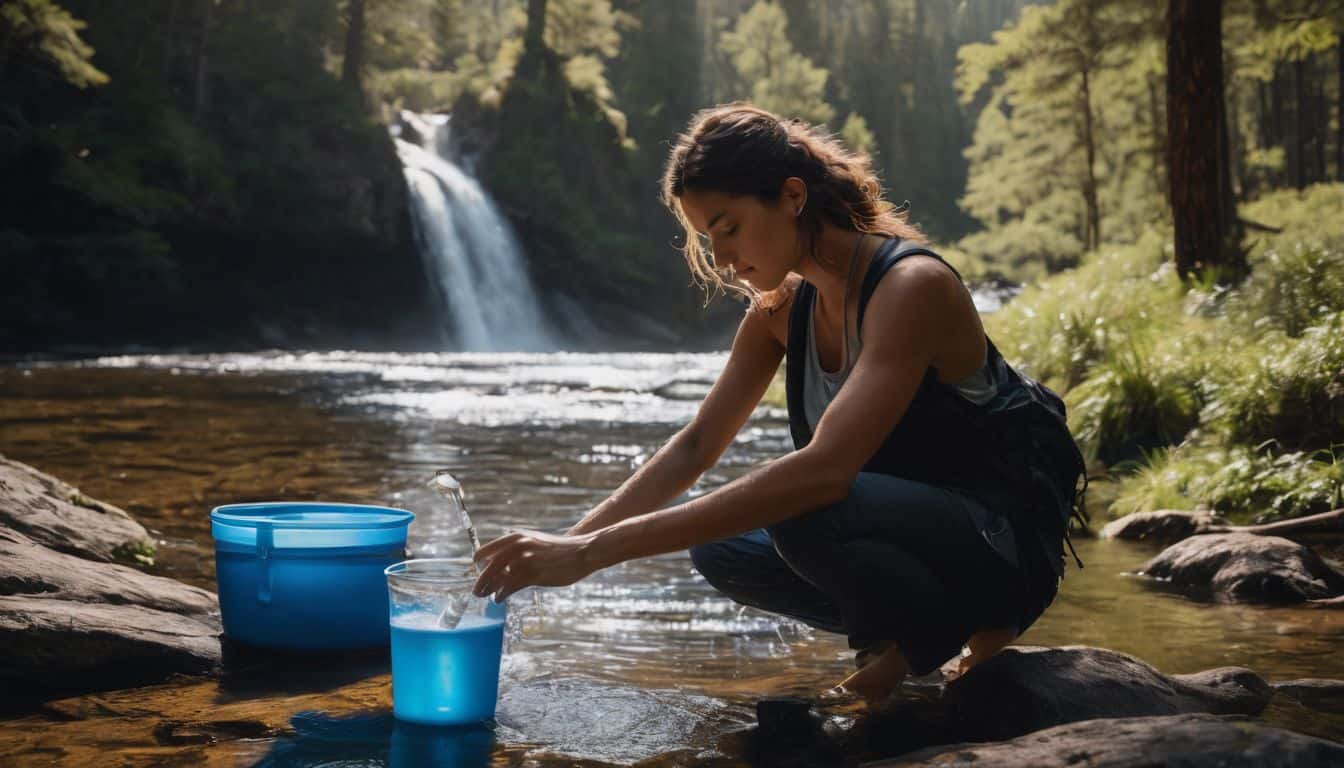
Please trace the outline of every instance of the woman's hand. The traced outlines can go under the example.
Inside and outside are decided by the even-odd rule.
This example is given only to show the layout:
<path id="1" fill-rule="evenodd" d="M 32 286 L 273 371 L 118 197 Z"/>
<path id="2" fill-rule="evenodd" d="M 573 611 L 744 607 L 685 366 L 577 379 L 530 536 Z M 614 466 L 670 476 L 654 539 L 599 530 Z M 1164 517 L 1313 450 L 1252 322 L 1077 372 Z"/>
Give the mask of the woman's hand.
<path id="1" fill-rule="evenodd" d="M 497 601 L 502 601 L 515 592 L 529 586 L 565 586 L 575 583 L 598 569 L 591 552 L 593 534 L 575 535 L 559 535 L 530 531 L 517 531 L 498 538 L 482 546 L 473 559 L 483 568 L 473 589 L 474 594 L 481 597 L 494 593 Z"/>

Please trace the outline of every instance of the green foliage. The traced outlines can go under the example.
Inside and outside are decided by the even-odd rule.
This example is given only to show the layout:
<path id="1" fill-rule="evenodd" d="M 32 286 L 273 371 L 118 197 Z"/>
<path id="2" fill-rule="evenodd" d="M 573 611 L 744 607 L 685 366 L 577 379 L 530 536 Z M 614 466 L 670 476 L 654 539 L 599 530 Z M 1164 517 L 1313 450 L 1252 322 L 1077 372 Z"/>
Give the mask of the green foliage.
<path id="1" fill-rule="evenodd" d="M 1012 220 L 998 227 L 968 235 L 957 242 L 955 247 L 983 265 L 985 274 L 996 278 L 1024 282 L 1040 279 L 1051 273 L 1077 266 L 1084 250 L 1083 243 L 1070 231 L 1072 227 L 1062 228 L 1049 222 L 1037 221 L 1036 217 L 1047 212 L 1044 206 L 1034 209 L 1021 219 Z"/>
<path id="2" fill-rule="evenodd" d="M 80 89 L 106 84 L 109 80 L 108 75 L 90 63 L 95 50 L 81 38 L 80 33 L 87 25 L 50 0 L 9 0 L 0 5 L 0 74 L 4 69 L 6 60 L 16 53 L 21 57 L 39 60 L 54 68 L 70 84 Z"/>
<path id="3" fill-rule="evenodd" d="M 1344 243 L 1344 216 L 1339 215 L 1344 208 L 1344 182 L 1330 184 L 1314 184 L 1301 190 L 1285 189 L 1270 192 L 1242 205 L 1241 210 L 1243 218 L 1283 230 L 1275 234 L 1258 234 L 1257 239 L 1268 249 L 1286 250 L 1300 242 L 1325 244 L 1337 247 Z"/>
<path id="4" fill-rule="evenodd" d="M 1125 479 L 1111 511 L 1113 516 L 1160 509 L 1189 509 L 1202 505 L 1210 508 L 1238 523 L 1259 523 L 1320 512 L 1344 506 L 1344 462 L 1338 453 L 1328 450 L 1274 454 L 1242 446 L 1220 447 L 1182 446 L 1152 454 L 1138 471 Z"/>
<path id="5" fill-rule="evenodd" d="M 1273 249 L 1264 250 L 1255 263 L 1252 275 L 1229 301 L 1228 313 L 1252 333 L 1281 332 L 1290 337 L 1298 337 L 1309 327 L 1332 313 L 1344 310 L 1344 240 L 1336 247 L 1298 242 L 1288 251 Z"/>
<path id="6" fill-rule="evenodd" d="M 1205 505 L 1245 520 L 1297 515 L 1339 506 L 1344 471 L 1344 292 L 1340 291 L 1341 258 L 1334 244 L 1339 224 L 1332 219 L 1341 185 L 1273 195 L 1245 206 L 1242 215 L 1284 228 L 1252 254 L 1253 278 L 1238 288 L 1180 284 L 1170 263 L 1170 247 L 1152 233 L 1133 245 L 1110 247 L 1086 256 L 1080 266 L 1030 285 L 1004 309 L 985 318 L 986 327 L 1010 361 L 1066 394 L 1072 431 L 1087 451 L 1121 473 L 1114 513 Z"/>
<path id="7" fill-rule="evenodd" d="M 1344 312 L 1335 312 L 1305 331 L 1300 339 L 1293 340 L 1274 334 L 1266 334 L 1260 350 L 1263 354 L 1238 375 L 1218 383 L 1205 418 L 1227 429 L 1228 438 L 1236 443 L 1254 445 L 1271 442 L 1283 449 L 1320 448 L 1344 442 Z"/>
<path id="8" fill-rule="evenodd" d="M 813 123 L 825 123 L 834 116 L 834 109 L 825 101 L 824 94 L 828 73 L 826 69 L 815 66 L 810 59 L 796 52 L 788 37 L 788 17 L 779 5 L 769 0 L 759 0 L 739 18 L 734 28 L 720 35 L 719 47 L 731 61 L 741 84 L 740 96 L 748 98 L 757 105 L 787 117 L 795 117 Z"/>
<path id="9" fill-rule="evenodd" d="M 152 540 L 143 540 L 119 545 L 112 553 L 113 559 L 119 562 L 144 567 L 154 567 L 157 549 Z"/>
<path id="10" fill-rule="evenodd" d="M 1022 280 L 1071 266 L 1081 251 L 1096 247 L 1104 236 L 1113 244 L 1131 242 L 1150 226 L 1165 221 L 1162 163 L 1162 51 L 1151 9 L 1118 0 L 1062 0 L 1056 4 L 1025 7 L 1016 23 L 995 33 L 992 43 L 965 45 L 958 54 L 957 86 L 965 105 L 983 102 L 971 144 L 965 151 L 970 170 L 961 206 L 986 229 L 962 240 L 961 247 L 993 264 L 997 273 Z"/>
<path id="11" fill-rule="evenodd" d="M 876 150 L 876 141 L 865 119 L 858 112 L 851 112 L 846 118 L 840 130 L 841 139 L 850 150 L 871 156 Z"/>
<path id="12" fill-rule="evenodd" d="M 1004 309 L 986 318 L 987 329 L 1006 356 L 1034 377 L 1064 392 L 1082 382 L 1097 364 L 1141 335 L 1153 340 L 1171 337 L 1188 322 L 1198 322 L 1183 313 L 1184 291 L 1173 270 L 1166 266 L 1167 256 L 1158 237 L 1150 235 L 1134 245 L 1107 248 L 1092 255 L 1077 268 L 1028 286 Z"/>
<path id="13" fill-rule="evenodd" d="M 1198 384 L 1202 371 L 1170 357 L 1158 358 L 1138 344 L 1132 343 L 1108 356 L 1105 362 L 1093 369 L 1087 380 L 1069 392 L 1070 425 L 1075 437 L 1089 454 L 1110 465 L 1139 456 L 1144 451 L 1178 443 L 1198 423 L 1199 405 Z"/>

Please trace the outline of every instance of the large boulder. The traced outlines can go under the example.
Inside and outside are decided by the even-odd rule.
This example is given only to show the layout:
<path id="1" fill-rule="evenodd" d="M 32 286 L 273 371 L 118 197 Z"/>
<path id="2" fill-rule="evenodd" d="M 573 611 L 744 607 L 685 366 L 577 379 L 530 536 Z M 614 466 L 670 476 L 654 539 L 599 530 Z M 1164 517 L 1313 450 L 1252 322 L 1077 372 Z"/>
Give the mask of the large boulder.
<path id="1" fill-rule="evenodd" d="M 867 765 L 874 767 L 974 765 L 981 766 L 1033 766 L 1037 768 L 1071 768 L 1082 765 L 1116 768 L 1147 768 L 1151 766 L 1178 765 L 1188 768 L 1238 768 L 1306 768 L 1344 765 L 1344 745 L 1238 718 L 1199 714 L 1184 714 L 1168 716 L 1089 720 L 1062 725 L 1006 741 L 976 744 L 966 743 L 928 748 Z"/>
<path id="2" fill-rule="evenodd" d="M 84 497 L 65 483 L 16 462 L 0 459 L 0 648 L 0 689 L 6 699 L 44 698 L 56 692 L 96 690 L 155 682 L 175 673 L 197 673 L 213 670 L 221 660 L 219 607 L 214 593 L 109 561 L 113 557 L 149 538 L 146 530 L 119 509 Z"/>
<path id="3" fill-rule="evenodd" d="M 1244 668 L 1225 667 L 1188 675 L 1168 676 L 1135 657 L 1105 649 L 1079 646 L 1062 648 L 1014 647 L 1005 650 L 946 687 L 946 727 L 951 741 L 982 741 L 1007 739 L 1060 724 L 1090 719 L 1202 713 L 1255 715 L 1262 711 L 1273 695 L 1268 683 Z"/>
<path id="4" fill-rule="evenodd" d="M 1107 524 L 1100 532 L 1100 538 L 1107 539 L 1142 540 L 1165 542 L 1175 542 L 1191 536 L 1212 525 L 1226 525 L 1225 521 L 1210 513 L 1167 510 L 1139 512 L 1126 515 Z"/>
<path id="5" fill-rule="evenodd" d="M 808 765 L 833 762 L 836 755 L 893 756 L 936 745 L 1005 740 L 1072 722 L 1101 718 L 1154 717 L 1198 713 L 1252 715 L 1261 713 L 1274 695 L 1269 685 L 1248 669 L 1225 667 L 1188 675 L 1168 676 L 1132 656 L 1101 648 L 1081 647 L 1048 648 L 1024 646 L 1008 648 L 945 686 L 909 685 L 882 707 L 855 714 L 844 703 L 808 711 L 784 701 L 759 709 L 756 750 L 782 765 Z"/>
<path id="6" fill-rule="evenodd" d="M 120 509 L 85 496 L 72 486 L 24 464 L 0 456 L 0 527 L 18 531 L 38 544 L 87 559 L 101 561 L 132 558 L 134 553 L 152 551 L 152 538 L 146 529 Z"/>
<path id="7" fill-rule="evenodd" d="M 1170 546 L 1142 566 L 1141 573 L 1182 589 L 1238 602 L 1293 604 L 1336 597 L 1344 590 L 1344 576 L 1326 563 L 1309 548 L 1284 538 L 1244 533 L 1197 535 Z"/>

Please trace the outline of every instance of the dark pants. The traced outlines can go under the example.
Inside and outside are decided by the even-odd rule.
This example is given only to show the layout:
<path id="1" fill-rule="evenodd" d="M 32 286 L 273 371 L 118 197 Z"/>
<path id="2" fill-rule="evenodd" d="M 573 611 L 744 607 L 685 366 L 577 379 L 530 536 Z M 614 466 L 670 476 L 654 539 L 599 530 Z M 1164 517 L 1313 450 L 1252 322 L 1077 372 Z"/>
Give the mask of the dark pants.
<path id="1" fill-rule="evenodd" d="M 850 647 L 858 649 L 893 640 L 905 657 L 915 675 L 927 674 L 958 653 L 969 637 L 980 628 L 1014 626 L 1023 632 L 1053 598 L 1058 584 L 1038 545 L 1021 546 L 1018 564 L 1012 564 L 989 545 L 975 522 L 997 517 L 972 498 L 960 493 L 888 475 L 861 473 L 843 502 L 732 538 L 690 548 L 693 563 L 710 584 L 739 603 L 796 618 L 816 628 L 848 635 Z"/>

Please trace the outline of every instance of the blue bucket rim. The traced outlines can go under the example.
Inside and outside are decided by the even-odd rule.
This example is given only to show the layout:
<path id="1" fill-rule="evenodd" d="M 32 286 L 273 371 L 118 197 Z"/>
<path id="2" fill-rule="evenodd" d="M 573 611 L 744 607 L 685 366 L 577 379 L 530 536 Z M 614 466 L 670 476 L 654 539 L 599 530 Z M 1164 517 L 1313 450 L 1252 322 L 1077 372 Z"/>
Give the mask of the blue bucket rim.
<path id="1" fill-rule="evenodd" d="M 241 527 L 256 527 L 263 522 L 276 529 L 385 529 L 401 527 L 413 521 L 415 514 L 403 509 L 379 505 L 324 502 L 250 502 L 217 506 L 210 512 L 210 519 L 220 524 Z M 265 509 L 288 508 L 306 511 L 328 510 L 332 512 L 367 516 L 372 519 L 340 521 L 326 520 L 267 519 Z M 237 514 L 244 510 L 256 510 L 257 514 Z M 376 519 L 381 515 L 386 519 Z"/>

